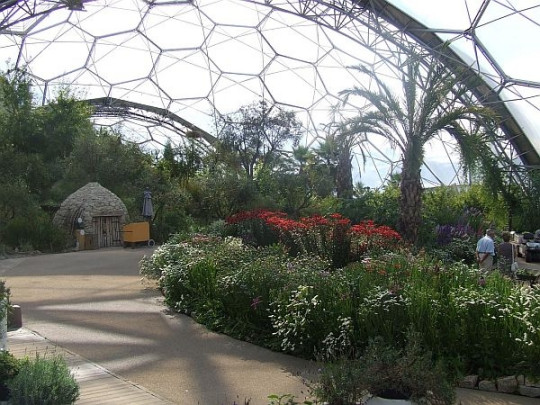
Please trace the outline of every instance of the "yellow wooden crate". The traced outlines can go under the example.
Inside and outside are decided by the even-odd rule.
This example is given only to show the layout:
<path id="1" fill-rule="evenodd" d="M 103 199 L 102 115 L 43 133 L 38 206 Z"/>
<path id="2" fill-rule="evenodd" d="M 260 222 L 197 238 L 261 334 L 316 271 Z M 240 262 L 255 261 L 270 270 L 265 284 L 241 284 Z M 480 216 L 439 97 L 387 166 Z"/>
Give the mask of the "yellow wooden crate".
<path id="1" fill-rule="evenodd" d="M 124 242 L 139 242 L 148 241 L 150 238 L 150 231 L 149 222 L 139 222 L 127 224 L 123 226 Z"/>

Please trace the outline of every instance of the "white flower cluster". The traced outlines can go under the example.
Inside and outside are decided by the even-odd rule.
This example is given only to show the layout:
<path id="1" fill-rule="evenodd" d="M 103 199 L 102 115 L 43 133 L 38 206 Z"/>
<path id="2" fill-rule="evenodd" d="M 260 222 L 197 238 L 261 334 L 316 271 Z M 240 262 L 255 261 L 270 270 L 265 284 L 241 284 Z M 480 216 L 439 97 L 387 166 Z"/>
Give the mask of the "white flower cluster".
<path id="1" fill-rule="evenodd" d="M 383 312 L 390 312 L 394 310 L 398 307 L 407 307 L 410 303 L 410 299 L 402 294 L 396 294 L 384 287 L 380 286 L 375 286 L 367 295 L 363 300 L 363 306 L 359 308 L 359 312 L 362 314 L 372 313 L 377 315 Z"/>
<path id="2" fill-rule="evenodd" d="M 347 354 L 352 349 L 350 336 L 351 337 L 353 333 L 352 319 L 349 317 L 343 317 L 338 317 L 339 328 L 335 336 L 333 332 L 329 333 L 322 342 L 322 348 L 317 357 L 322 361 L 331 361 L 337 359 L 342 356 Z"/>
<path id="3" fill-rule="evenodd" d="M 289 301 L 286 305 L 276 304 L 270 316 L 274 330 L 274 334 L 280 338 L 282 351 L 290 352 L 294 352 L 297 347 L 302 347 L 305 341 L 309 336 L 307 329 L 307 325 L 311 311 L 319 304 L 317 295 L 310 298 L 314 287 L 301 285 L 295 290 L 291 294 Z"/>
<path id="4" fill-rule="evenodd" d="M 516 343 L 531 347 L 540 343 L 539 339 L 540 335 L 540 288 L 529 288 L 515 289 L 503 300 L 494 291 L 482 291 L 467 289 L 464 288 L 451 292 L 450 297 L 455 309 L 457 313 L 461 313 L 477 311 L 483 322 L 498 322 L 506 324 L 509 332 Z"/>

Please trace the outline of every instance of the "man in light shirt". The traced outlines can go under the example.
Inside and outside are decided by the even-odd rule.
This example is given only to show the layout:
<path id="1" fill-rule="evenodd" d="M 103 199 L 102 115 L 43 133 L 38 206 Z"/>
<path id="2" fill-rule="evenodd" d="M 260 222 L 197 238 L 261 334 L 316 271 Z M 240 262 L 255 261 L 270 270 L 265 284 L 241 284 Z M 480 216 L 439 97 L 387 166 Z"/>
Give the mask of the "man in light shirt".
<path id="1" fill-rule="evenodd" d="M 495 248 L 494 241 L 495 231 L 492 229 L 487 229 L 485 236 L 480 239 L 477 244 L 476 251 L 476 255 L 477 261 L 481 270 L 487 271 L 491 271 L 493 267 L 493 261 L 495 253 Z"/>

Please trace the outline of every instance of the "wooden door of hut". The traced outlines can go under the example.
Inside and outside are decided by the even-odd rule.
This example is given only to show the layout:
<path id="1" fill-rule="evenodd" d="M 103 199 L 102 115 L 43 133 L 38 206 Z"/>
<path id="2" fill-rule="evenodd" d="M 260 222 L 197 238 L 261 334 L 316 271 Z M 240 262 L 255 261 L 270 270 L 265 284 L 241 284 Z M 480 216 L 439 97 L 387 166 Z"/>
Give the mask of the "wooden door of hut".
<path id="1" fill-rule="evenodd" d="M 120 228 L 120 216 L 99 216 L 97 217 L 93 217 L 93 224 L 95 235 L 97 239 L 97 246 L 100 248 L 106 247 L 121 246 L 122 244 Z"/>

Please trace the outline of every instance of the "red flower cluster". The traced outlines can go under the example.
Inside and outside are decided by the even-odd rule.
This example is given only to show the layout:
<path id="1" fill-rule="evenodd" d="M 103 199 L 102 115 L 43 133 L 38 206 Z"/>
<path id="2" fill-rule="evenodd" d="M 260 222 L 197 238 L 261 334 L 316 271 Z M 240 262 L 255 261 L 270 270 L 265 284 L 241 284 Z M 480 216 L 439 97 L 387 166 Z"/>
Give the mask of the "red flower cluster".
<path id="1" fill-rule="evenodd" d="M 301 217 L 300 222 L 306 226 L 309 229 L 319 226 L 328 226 L 330 225 L 330 221 L 326 218 L 320 215 L 315 214 L 309 217 Z"/>
<path id="2" fill-rule="evenodd" d="M 392 246 L 401 239 L 399 233 L 387 226 L 378 226 L 371 220 L 364 221 L 359 224 L 350 226 L 352 221 L 338 213 L 325 216 L 315 214 L 308 217 L 303 217 L 298 220 L 288 219 L 286 213 L 266 210 L 253 210 L 238 213 L 226 219 L 227 224 L 250 223 L 254 220 L 279 234 L 279 239 L 289 250 L 293 255 L 302 252 L 309 252 L 331 259 L 333 264 L 338 267 L 343 265 L 352 259 L 357 259 L 367 251 L 373 248 L 383 248 Z M 351 239 L 354 239 L 355 247 L 351 246 Z"/>
<path id="3" fill-rule="evenodd" d="M 244 211 L 240 212 L 226 218 L 226 224 L 236 224 L 253 219 L 259 219 L 265 221 L 269 218 L 273 218 L 276 217 L 281 218 L 285 218 L 286 214 L 282 212 L 276 211 L 271 211 L 260 209 L 256 209 L 258 210 Z"/>
<path id="4" fill-rule="evenodd" d="M 399 233 L 393 229 L 389 227 L 384 225 L 380 226 L 375 225 L 374 221 L 370 220 L 360 222 L 362 223 L 355 225 L 351 226 L 351 233 L 355 235 L 363 235 L 368 237 L 373 236 L 378 236 L 382 237 L 386 239 L 391 239 L 400 240 L 401 237 Z"/>
<path id="5" fill-rule="evenodd" d="M 275 228 L 280 231 L 293 232 L 299 230 L 306 229 L 306 225 L 300 222 L 289 219 L 276 216 L 270 216 L 264 219 L 265 223 L 271 227 Z"/>

